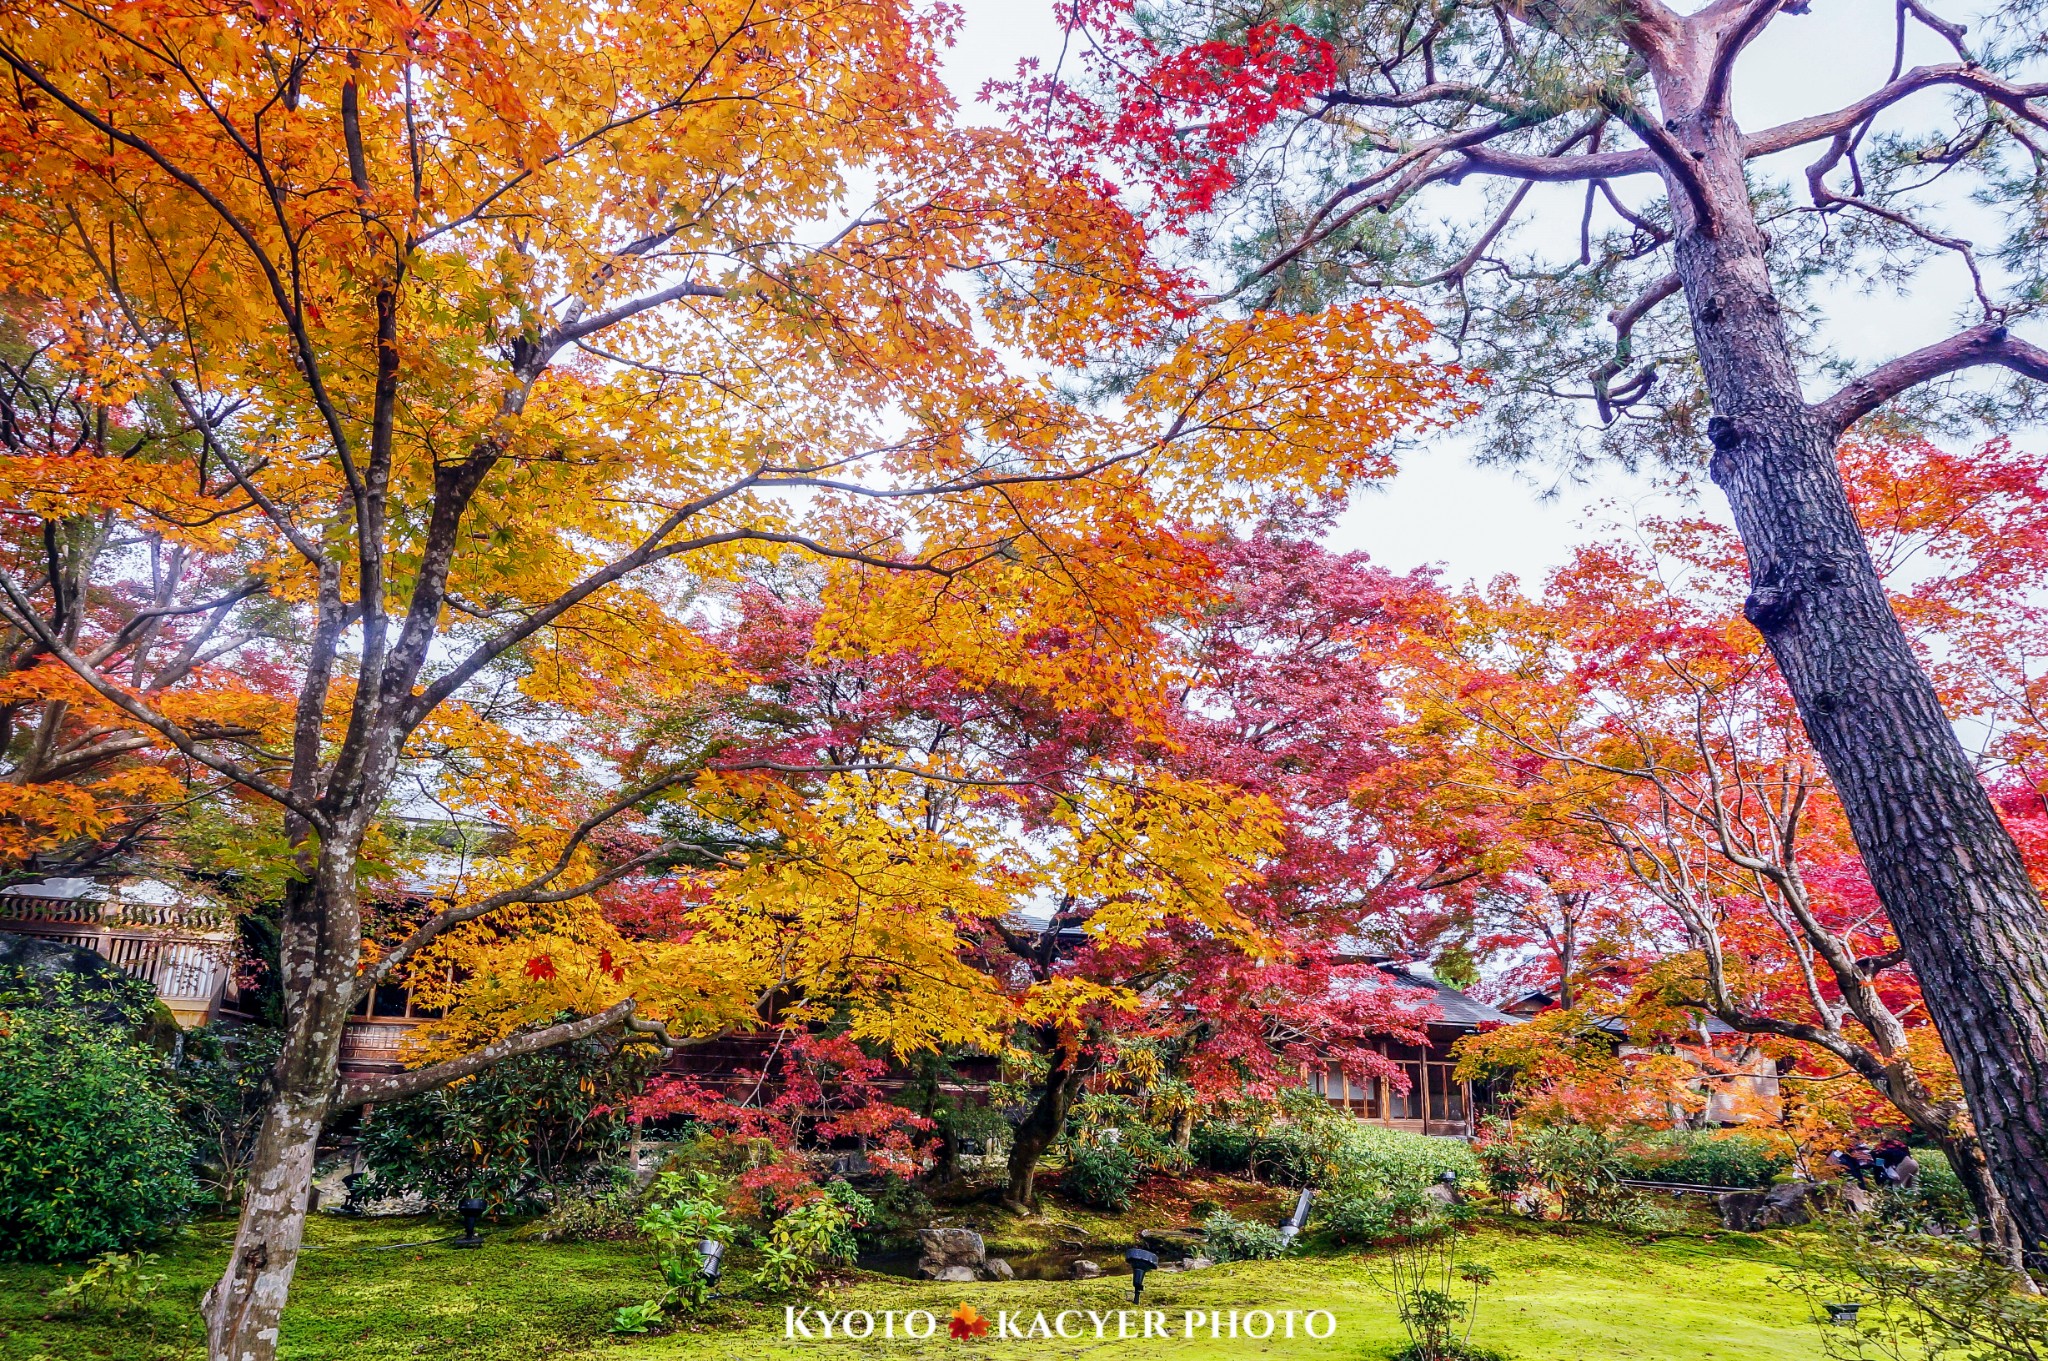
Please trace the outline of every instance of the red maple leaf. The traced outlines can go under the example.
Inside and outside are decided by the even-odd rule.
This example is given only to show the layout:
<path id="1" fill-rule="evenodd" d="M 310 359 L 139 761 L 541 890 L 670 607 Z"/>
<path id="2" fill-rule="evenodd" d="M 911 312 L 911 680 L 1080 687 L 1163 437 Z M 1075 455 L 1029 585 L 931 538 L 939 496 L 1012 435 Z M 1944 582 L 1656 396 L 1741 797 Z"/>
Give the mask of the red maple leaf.
<path id="1" fill-rule="evenodd" d="M 962 1303 L 950 1321 L 950 1335 L 957 1340 L 964 1340 L 984 1336 L 988 1330 L 988 1320 L 978 1315 L 972 1305 Z"/>
<path id="2" fill-rule="evenodd" d="M 557 969 L 550 955 L 541 954 L 529 958 L 525 965 L 525 973 L 530 978 L 538 980 L 551 980 L 557 976 Z"/>

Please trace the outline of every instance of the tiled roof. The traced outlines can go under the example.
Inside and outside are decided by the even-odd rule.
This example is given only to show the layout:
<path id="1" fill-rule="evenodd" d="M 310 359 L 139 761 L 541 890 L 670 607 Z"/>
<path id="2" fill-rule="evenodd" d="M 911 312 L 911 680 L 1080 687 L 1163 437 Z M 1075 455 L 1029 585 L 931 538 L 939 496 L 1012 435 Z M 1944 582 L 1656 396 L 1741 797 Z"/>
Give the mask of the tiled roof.
<path id="1" fill-rule="evenodd" d="M 1486 1024 L 1520 1024 L 1524 1018 L 1506 1013 L 1475 999 L 1433 978 L 1413 972 L 1406 966 L 1391 961 L 1378 964 L 1381 972 L 1405 990 L 1413 990 L 1418 1005 L 1432 1005 L 1439 1014 L 1429 1022 L 1435 1024 L 1475 1027 Z"/>

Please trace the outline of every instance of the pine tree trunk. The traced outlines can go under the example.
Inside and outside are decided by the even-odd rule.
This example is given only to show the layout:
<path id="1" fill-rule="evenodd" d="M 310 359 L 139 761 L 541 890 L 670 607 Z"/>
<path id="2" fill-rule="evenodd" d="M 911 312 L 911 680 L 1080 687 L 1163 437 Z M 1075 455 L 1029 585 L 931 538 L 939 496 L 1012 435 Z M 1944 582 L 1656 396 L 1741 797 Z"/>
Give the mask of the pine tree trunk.
<path id="1" fill-rule="evenodd" d="M 1744 612 L 1765 637 L 1840 797 L 1868 871 L 1925 994 L 1931 1016 L 1958 1069 L 1988 1166 L 2037 1267 L 2048 1242 L 2048 914 L 1892 611 L 1845 493 L 1835 458 L 1834 433 L 1807 407 L 1767 273 L 1733 122 L 1684 127 L 1685 142 L 1705 150 L 1699 162 L 1715 220 L 1703 225 L 1674 183 L 1679 231 L 1675 257 L 1713 407 L 1711 475 L 1728 497 L 1749 561 L 1752 588 Z"/>

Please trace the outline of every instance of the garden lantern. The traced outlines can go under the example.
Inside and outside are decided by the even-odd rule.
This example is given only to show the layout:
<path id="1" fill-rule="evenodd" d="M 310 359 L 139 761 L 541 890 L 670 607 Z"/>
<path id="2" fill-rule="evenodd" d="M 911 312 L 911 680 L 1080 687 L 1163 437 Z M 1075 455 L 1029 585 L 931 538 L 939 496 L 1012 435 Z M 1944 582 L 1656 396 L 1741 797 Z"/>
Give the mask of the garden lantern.
<path id="1" fill-rule="evenodd" d="M 1133 1281 L 1133 1303 L 1141 1301 L 1144 1280 L 1148 1272 L 1158 1267 L 1158 1258 L 1155 1252 L 1134 1246 L 1125 1252 L 1125 1259 L 1132 1269 Z"/>
<path id="2" fill-rule="evenodd" d="M 484 1244 L 478 1229 L 478 1221 L 487 1206 L 484 1200 L 472 1196 L 461 1201 L 457 1207 L 462 1217 L 464 1229 L 463 1234 L 455 1239 L 453 1245 L 459 1248 L 479 1248 Z"/>
<path id="3" fill-rule="evenodd" d="M 1856 1323 L 1861 1306 L 1860 1302 L 1843 1302 L 1826 1304 L 1830 1322 L 1837 1325 L 1852 1326 Z"/>

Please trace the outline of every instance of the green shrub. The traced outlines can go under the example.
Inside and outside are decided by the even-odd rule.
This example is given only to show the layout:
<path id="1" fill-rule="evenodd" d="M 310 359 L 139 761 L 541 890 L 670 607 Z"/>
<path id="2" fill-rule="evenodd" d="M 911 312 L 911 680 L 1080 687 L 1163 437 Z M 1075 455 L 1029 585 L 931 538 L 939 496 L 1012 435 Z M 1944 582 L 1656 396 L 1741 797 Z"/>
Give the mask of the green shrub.
<path id="1" fill-rule="evenodd" d="M 1625 1176 L 1643 1180 L 1736 1188 L 1757 1188 L 1767 1186 L 1791 1164 L 1790 1153 L 1757 1136 L 1738 1132 L 1674 1131 L 1652 1135 L 1622 1155 L 1621 1164 Z"/>
<path id="2" fill-rule="evenodd" d="M 809 1285 L 824 1264 L 852 1261 L 855 1251 L 855 1213 L 844 1193 L 836 1196 L 829 1194 L 790 1209 L 775 1220 L 762 1250 L 761 1283 L 772 1293 L 786 1293 Z M 850 1199 L 865 1201 L 855 1193 Z"/>
<path id="3" fill-rule="evenodd" d="M 1127 1210 L 1133 1201 L 1142 1171 L 1137 1155 L 1121 1143 L 1098 1142 L 1077 1146 L 1070 1151 L 1064 1177 L 1065 1189 L 1077 1200 L 1092 1207 L 1116 1211 Z"/>
<path id="4" fill-rule="evenodd" d="M 1327 1155 L 1326 1192 L 1321 1201 L 1318 1218 L 1342 1241 L 1369 1244 L 1414 1231 L 1442 1209 L 1442 1201 L 1430 1194 L 1430 1188 L 1447 1180 L 1472 1189 L 1482 1178 L 1479 1160 L 1467 1143 L 1356 1123 L 1339 1130 Z"/>
<path id="5" fill-rule="evenodd" d="M 630 1133 L 623 1106 L 657 1062 L 645 1046 L 619 1051 L 593 1040 L 508 1060 L 461 1084 L 377 1107 L 358 1135 L 368 1174 L 353 1194 L 362 1201 L 412 1194 L 441 1207 L 474 1195 L 487 1201 L 494 1213 L 548 1208 L 560 1189 L 586 1184 L 621 1147 Z"/>
<path id="6" fill-rule="evenodd" d="M 1208 1255 L 1218 1262 L 1245 1260 L 1269 1260 L 1283 1256 L 1291 1246 L 1278 1227 L 1258 1222 L 1239 1220 L 1227 1211 L 1217 1211 L 1204 1221 L 1203 1229 Z"/>
<path id="7" fill-rule="evenodd" d="M 1258 1132 L 1245 1124 L 1232 1120 L 1207 1120 L 1195 1124 L 1190 1141 L 1190 1151 L 1194 1161 L 1200 1166 L 1221 1173 L 1238 1173 L 1246 1171 L 1260 1136 Z"/>
<path id="8" fill-rule="evenodd" d="M 1514 1197 L 1535 1194 L 1562 1219 L 1574 1222 L 1599 1222 L 1621 1194 L 1620 1179 L 1624 1172 L 1621 1145 L 1613 1133 L 1586 1125 L 1560 1124 L 1515 1127 L 1498 1121 L 1490 1122 L 1477 1152 L 1490 1186 L 1500 1195 Z"/>
<path id="9" fill-rule="evenodd" d="M 1441 1202 L 1416 1189 L 1376 1190 L 1347 1188 L 1330 1191 L 1317 1207 L 1317 1218 L 1343 1243 L 1372 1244 L 1411 1232 L 1427 1222 L 1442 1208 Z"/>
<path id="10" fill-rule="evenodd" d="M 122 1251 L 151 1238 L 186 1215 L 199 1190 L 191 1172 L 194 1150 L 190 1135 L 179 1121 L 160 1056 L 115 1026 L 76 1011 L 17 1007 L 0 1013 L 0 1207 L 0 1259 L 64 1260 Z"/>

